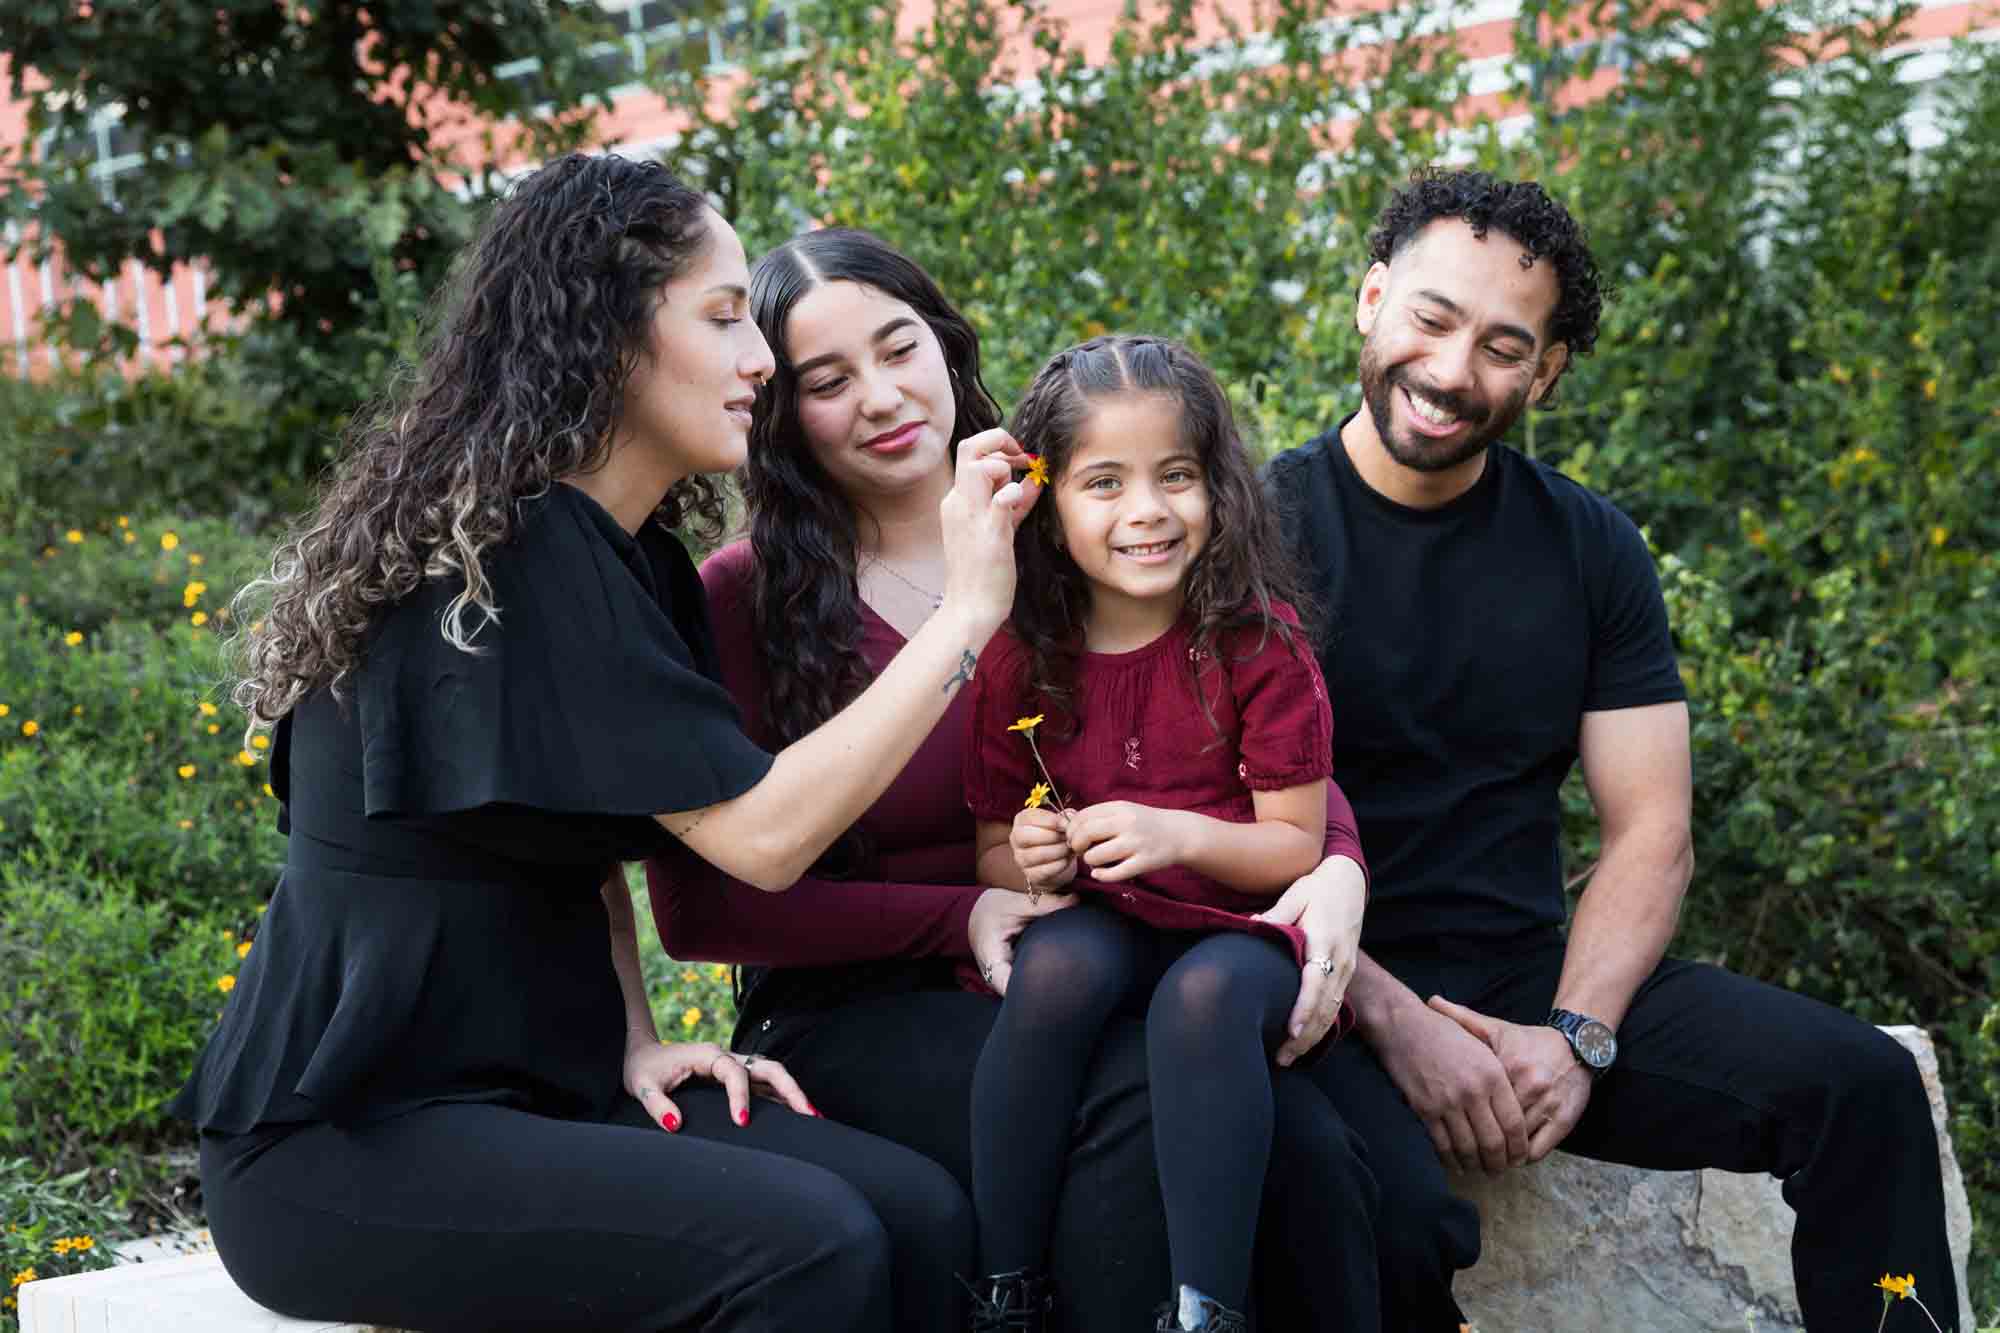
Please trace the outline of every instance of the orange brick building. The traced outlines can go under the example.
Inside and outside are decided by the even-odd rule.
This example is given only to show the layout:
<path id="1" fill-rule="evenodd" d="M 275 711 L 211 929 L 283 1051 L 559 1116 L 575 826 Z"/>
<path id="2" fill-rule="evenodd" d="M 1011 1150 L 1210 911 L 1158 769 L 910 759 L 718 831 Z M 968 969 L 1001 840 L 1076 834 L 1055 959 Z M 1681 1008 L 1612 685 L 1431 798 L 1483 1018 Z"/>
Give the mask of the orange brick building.
<path id="1" fill-rule="evenodd" d="M 66 269 L 59 257 L 37 264 L 26 254 L 11 263 L 0 262 L 0 362 L 8 373 L 31 376 L 49 367 L 52 354 L 39 328 L 42 313 L 76 295 L 91 297 L 106 315 L 123 323 L 136 334 L 142 359 L 165 364 L 185 354 L 185 346 L 224 315 L 209 299 L 199 259 L 177 266 L 168 280 L 132 261 L 109 282 L 89 283 Z M 604 145 L 640 155 L 668 144 L 676 128 L 672 113 L 637 80 L 650 54 L 665 46 L 692 47 L 713 64 L 721 59 L 722 41 L 744 21 L 740 17 L 698 27 L 682 20 L 671 0 L 597 0 L 625 36 L 599 49 L 599 58 L 614 78 L 629 69 L 633 80 L 618 87 L 598 129 Z M 1500 97 L 1521 0 L 1475 0 L 1454 13 L 1449 24 L 1472 67 L 1473 83 L 1466 109 L 1496 117 L 1504 130 L 1511 115 Z M 1943 75 L 1947 44 L 1963 35 L 2000 40 L 2000 5 L 1990 0 L 1918 0 L 1903 48 L 1911 54 L 1904 77 L 1921 84 Z M 138 162 L 140 146 L 111 107 L 95 117 L 90 169 L 115 192 L 117 175 Z M 1104 51 L 1127 0 L 1053 0 L 1052 11 L 1067 23 L 1072 38 L 1090 52 Z M 0 143 L 19 144 L 28 137 L 26 106 L 0 100 Z M 906 29 L 920 27 L 935 13 L 935 0 L 906 0 L 901 21 Z M 1389 8 L 1394 0 L 1328 0 L 1328 16 Z M 534 61 L 499 69 L 501 76 L 534 80 Z M 783 36 L 787 19 L 781 10 L 765 20 L 771 35 Z M 1223 0 L 1225 4 L 1249 18 L 1247 0 Z M 1917 143 L 1926 143 L 1920 103 Z"/>

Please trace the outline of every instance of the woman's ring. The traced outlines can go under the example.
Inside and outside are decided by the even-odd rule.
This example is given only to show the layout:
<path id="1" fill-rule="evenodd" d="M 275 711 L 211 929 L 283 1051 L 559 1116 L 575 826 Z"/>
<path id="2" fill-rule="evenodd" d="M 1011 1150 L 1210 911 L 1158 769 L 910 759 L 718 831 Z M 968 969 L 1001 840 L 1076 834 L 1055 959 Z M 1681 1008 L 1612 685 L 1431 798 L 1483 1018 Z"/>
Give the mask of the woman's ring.
<path id="1" fill-rule="evenodd" d="M 1330 957 L 1309 957 L 1305 959 L 1305 965 L 1318 968 L 1324 977 L 1330 977 L 1335 967 L 1334 960 Z"/>
<path id="2" fill-rule="evenodd" d="M 980 970 L 983 980 L 991 985 L 993 968 L 990 963 L 981 965 Z"/>
<path id="3" fill-rule="evenodd" d="M 747 1073 L 755 1065 L 760 1057 L 756 1053 L 752 1053 L 739 1057 L 739 1062 Z"/>

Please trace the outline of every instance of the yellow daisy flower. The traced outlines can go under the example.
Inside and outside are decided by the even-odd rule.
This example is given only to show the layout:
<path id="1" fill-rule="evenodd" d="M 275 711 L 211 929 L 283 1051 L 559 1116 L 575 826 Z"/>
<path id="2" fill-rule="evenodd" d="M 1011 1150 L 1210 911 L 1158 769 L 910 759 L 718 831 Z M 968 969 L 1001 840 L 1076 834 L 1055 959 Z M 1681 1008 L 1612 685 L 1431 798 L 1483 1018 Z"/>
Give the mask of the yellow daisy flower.
<path id="1" fill-rule="evenodd" d="M 218 978 L 216 982 L 217 989 L 226 995 L 236 987 L 236 979 L 234 975 L 225 975 Z"/>
<path id="2" fill-rule="evenodd" d="M 1047 783 L 1039 782 L 1033 786 L 1024 803 L 1024 808 L 1038 809 L 1042 807 L 1048 796 L 1051 789 Z"/>
<path id="3" fill-rule="evenodd" d="M 178 776 L 183 780 L 191 780 L 198 772 L 196 764 L 188 763 L 179 766 L 176 770 Z"/>
<path id="4" fill-rule="evenodd" d="M 1010 732 L 1030 732 L 1044 720 L 1044 715 L 1039 714 L 1018 719 L 1006 729 Z"/>
<path id="5" fill-rule="evenodd" d="M 172 531 L 166 531 L 160 536 L 159 541 L 162 550 L 170 552 L 176 549 L 180 544 L 180 540 L 177 534 Z"/>

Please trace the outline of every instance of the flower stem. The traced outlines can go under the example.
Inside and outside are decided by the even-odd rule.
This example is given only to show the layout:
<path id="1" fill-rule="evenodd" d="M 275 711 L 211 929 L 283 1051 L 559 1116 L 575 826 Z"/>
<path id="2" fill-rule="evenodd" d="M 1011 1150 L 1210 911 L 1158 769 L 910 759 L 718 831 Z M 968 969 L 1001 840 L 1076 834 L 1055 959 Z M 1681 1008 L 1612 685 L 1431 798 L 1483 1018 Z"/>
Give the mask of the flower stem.
<path id="1" fill-rule="evenodd" d="M 1924 1302 L 1912 1291 L 1909 1297 L 1915 1301 L 1936 1333 L 1943 1333 L 1935 1318 L 1928 1309 Z"/>

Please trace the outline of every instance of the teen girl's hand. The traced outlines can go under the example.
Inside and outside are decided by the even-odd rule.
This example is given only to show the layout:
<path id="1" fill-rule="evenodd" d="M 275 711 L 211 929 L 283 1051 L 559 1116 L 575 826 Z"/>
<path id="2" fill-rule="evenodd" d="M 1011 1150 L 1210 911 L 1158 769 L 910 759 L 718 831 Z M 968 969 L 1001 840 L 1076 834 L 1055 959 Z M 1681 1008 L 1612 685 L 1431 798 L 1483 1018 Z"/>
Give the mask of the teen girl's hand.
<path id="1" fill-rule="evenodd" d="M 1286 1067 L 1315 1045 L 1335 1023 L 1357 964 L 1366 890 L 1366 875 L 1352 858 L 1337 855 L 1325 858 L 1319 866 L 1293 883 L 1272 907 L 1258 914 L 1258 919 L 1298 927 L 1305 933 L 1308 962 L 1302 970 L 1300 990 L 1288 1023 L 1288 1037 L 1275 1054 L 1276 1064 Z"/>
<path id="2" fill-rule="evenodd" d="M 1012 480 L 1013 472 L 1028 466 L 1028 456 L 1004 429 L 995 428 L 967 438 L 958 445 L 953 486 L 939 506 L 947 571 L 943 604 L 960 608 L 988 633 L 1010 614 L 1015 588 L 1014 532 L 1040 495 L 1041 487 L 1030 480 Z"/>
<path id="3" fill-rule="evenodd" d="M 1067 845 L 1099 882 L 1116 882 L 1185 862 L 1188 812 L 1162 809 L 1133 802 L 1113 801 L 1090 806 L 1070 816 Z"/>
<path id="4" fill-rule="evenodd" d="M 1077 864 L 1068 840 L 1068 827 L 1063 812 L 1040 808 L 1024 808 L 1014 818 L 1008 843 L 1031 892 L 1044 892 L 1060 888 L 1072 882 L 1077 872 Z"/>
<path id="5" fill-rule="evenodd" d="M 1035 919 L 1075 905 L 1078 900 L 1074 895 L 1043 893 L 1036 899 L 1008 888 L 987 888 L 976 901 L 968 920 L 967 931 L 974 960 L 987 983 L 995 992 L 1004 996 L 1010 978 L 1015 942 L 1022 931 Z"/>
<path id="6" fill-rule="evenodd" d="M 663 1043 L 637 1032 L 628 1035 L 623 1072 L 625 1090 L 642 1104 L 650 1118 L 670 1132 L 678 1132 L 684 1118 L 669 1094 L 692 1078 L 705 1078 L 720 1083 L 727 1092 L 731 1119 L 740 1126 L 749 1124 L 751 1090 L 779 1101 L 802 1115 L 818 1115 L 790 1073 L 778 1062 L 767 1057 L 735 1054 L 714 1043 Z"/>

